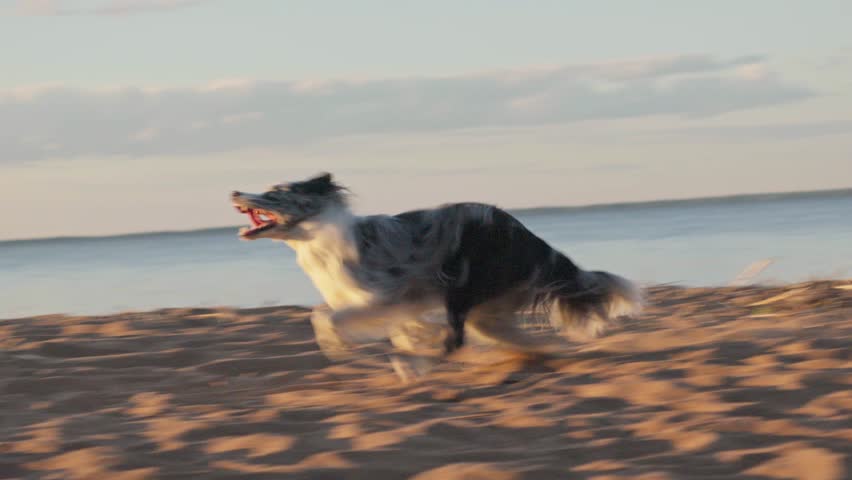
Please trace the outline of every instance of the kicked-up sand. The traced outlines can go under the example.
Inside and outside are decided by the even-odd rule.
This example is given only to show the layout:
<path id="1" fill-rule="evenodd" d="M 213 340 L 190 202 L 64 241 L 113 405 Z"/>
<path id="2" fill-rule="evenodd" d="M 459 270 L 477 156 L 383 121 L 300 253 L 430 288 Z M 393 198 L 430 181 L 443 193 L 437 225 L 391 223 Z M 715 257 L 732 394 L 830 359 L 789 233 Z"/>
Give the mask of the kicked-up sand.
<path id="1" fill-rule="evenodd" d="M 564 359 L 525 359 L 492 349 L 468 346 L 417 384 L 402 385 L 383 355 L 332 364 L 317 350 L 306 309 L 290 307 L 254 309 L 174 309 L 96 317 L 47 316 L 0 321 L 0 479 L 224 479 L 239 478 L 406 479 L 431 480 L 748 478 L 753 479 L 842 479 L 852 477 L 852 286 L 847 282 L 818 282 L 777 287 L 698 288 L 650 287 L 646 313 L 596 341 L 570 346 Z"/>

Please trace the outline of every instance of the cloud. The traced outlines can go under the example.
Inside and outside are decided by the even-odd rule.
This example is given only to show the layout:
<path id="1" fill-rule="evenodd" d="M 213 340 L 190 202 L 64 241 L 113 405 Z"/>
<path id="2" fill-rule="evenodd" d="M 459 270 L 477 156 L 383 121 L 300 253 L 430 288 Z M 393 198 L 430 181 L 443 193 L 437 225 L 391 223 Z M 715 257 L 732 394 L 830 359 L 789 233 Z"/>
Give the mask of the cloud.
<path id="1" fill-rule="evenodd" d="M 690 117 L 707 116 L 801 100 L 817 94 L 806 87 L 788 84 L 764 69 L 762 57 L 746 57 L 722 60 L 707 56 L 694 55 L 555 67 L 485 72 L 470 75 L 300 82 L 274 81 L 223 81 L 192 88 L 120 88 L 81 90 L 49 85 L 0 92 L 0 161 L 21 161 L 83 155 L 133 155 L 208 153 L 251 147 L 285 145 L 338 137 L 368 134 L 418 133 L 489 127 L 529 127 L 564 124 L 587 120 L 603 120 L 665 115 Z"/>
<path id="2" fill-rule="evenodd" d="M 34 16 L 90 15 L 121 15 L 174 10 L 196 5 L 210 0 L 102 0 L 94 6 L 78 6 L 79 2 L 64 0 L 19 0 L 17 10 L 19 14 Z"/>

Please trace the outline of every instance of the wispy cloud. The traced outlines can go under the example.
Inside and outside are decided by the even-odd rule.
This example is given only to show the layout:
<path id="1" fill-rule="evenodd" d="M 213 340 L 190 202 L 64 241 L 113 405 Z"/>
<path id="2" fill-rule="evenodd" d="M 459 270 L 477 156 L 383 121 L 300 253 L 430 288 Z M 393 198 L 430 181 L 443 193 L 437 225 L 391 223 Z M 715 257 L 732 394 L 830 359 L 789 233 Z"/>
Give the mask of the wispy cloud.
<path id="1" fill-rule="evenodd" d="M 18 0 L 17 12 L 24 15 L 39 16 L 86 15 L 121 15 L 167 11 L 188 7 L 211 1 L 212 0 L 102 0 L 92 5 L 85 5 L 81 6 L 81 2 L 70 0 Z"/>
<path id="2" fill-rule="evenodd" d="M 139 87 L 83 90 L 48 85 L 0 92 L 0 161 L 21 161 L 91 154 L 118 154 L 131 155 L 203 153 L 250 147 L 283 145 L 349 135 L 448 131 L 467 128 L 555 125 L 587 120 L 628 118 L 654 115 L 705 116 L 797 101 L 817 94 L 805 86 L 789 84 L 765 69 L 762 57 L 723 59 L 697 55 L 646 59 L 534 69 L 498 71 L 458 76 L 394 78 L 364 80 L 335 80 L 312 82 L 260 81 L 216 82 L 194 88 L 143 89 Z"/>

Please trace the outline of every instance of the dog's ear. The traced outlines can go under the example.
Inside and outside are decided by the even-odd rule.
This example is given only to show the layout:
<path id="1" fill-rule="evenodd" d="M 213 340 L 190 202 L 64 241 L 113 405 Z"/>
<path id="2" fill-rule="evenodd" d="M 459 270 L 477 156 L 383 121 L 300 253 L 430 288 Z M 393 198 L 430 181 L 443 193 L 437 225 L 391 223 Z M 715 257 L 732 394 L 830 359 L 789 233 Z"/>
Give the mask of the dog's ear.
<path id="1" fill-rule="evenodd" d="M 334 182 L 330 173 L 323 173 L 301 182 L 291 184 L 290 190 L 296 193 L 319 195 L 324 195 L 342 190 L 342 187 L 338 185 Z"/>
<path id="2" fill-rule="evenodd" d="M 308 182 L 318 185 L 322 185 L 331 186 L 333 182 L 332 174 L 327 172 L 323 172 L 308 180 Z"/>

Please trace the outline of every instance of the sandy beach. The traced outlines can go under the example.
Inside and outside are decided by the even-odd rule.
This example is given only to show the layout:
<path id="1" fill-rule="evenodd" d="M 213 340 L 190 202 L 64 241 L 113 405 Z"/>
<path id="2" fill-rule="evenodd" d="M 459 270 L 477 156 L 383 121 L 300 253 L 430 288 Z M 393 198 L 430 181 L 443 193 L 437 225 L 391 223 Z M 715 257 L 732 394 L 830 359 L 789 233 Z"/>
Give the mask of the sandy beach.
<path id="1" fill-rule="evenodd" d="M 224 308 L 172 309 L 97 317 L 47 316 L 0 321 L 0 479 L 134 479 L 316 478 L 331 479 L 618 479 L 742 478 L 843 479 L 852 475 L 852 290 L 849 282 L 816 282 L 774 287 L 684 288 L 662 286 L 650 288 L 646 313 L 594 342 L 573 345 L 565 359 L 526 359 L 493 349 L 467 347 L 420 382 L 403 386 L 383 356 L 366 357 L 343 363 L 330 363 L 317 349 L 305 308 L 281 307 L 239 310 Z"/>

